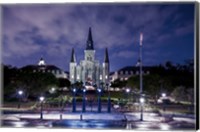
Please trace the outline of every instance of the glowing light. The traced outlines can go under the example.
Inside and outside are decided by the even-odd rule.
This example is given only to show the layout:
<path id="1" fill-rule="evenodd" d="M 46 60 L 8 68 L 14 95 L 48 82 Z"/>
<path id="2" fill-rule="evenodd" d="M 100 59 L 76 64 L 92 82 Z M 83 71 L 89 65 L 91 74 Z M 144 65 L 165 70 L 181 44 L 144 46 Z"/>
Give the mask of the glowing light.
<path id="1" fill-rule="evenodd" d="M 53 93 L 55 90 L 54 86 L 51 90 L 52 90 Z"/>
<path id="2" fill-rule="evenodd" d="M 45 98 L 42 96 L 39 98 L 41 102 L 44 101 Z"/>
<path id="3" fill-rule="evenodd" d="M 98 92 L 101 93 L 101 89 L 98 89 Z"/>
<path id="4" fill-rule="evenodd" d="M 83 89 L 84 94 L 86 91 L 86 89 Z"/>
<path id="5" fill-rule="evenodd" d="M 73 90 L 74 94 L 76 91 L 75 87 Z"/>
<path id="6" fill-rule="evenodd" d="M 23 93 L 23 91 L 21 90 L 17 92 L 19 93 L 17 94 L 22 95 Z"/>
<path id="7" fill-rule="evenodd" d="M 46 65 L 45 61 L 41 58 L 39 62 L 38 63 L 39 67 L 40 66 Z"/>
<path id="8" fill-rule="evenodd" d="M 144 98 L 140 98 L 140 103 L 144 103 L 145 101 L 145 99 Z"/>
<path id="9" fill-rule="evenodd" d="M 169 130 L 170 128 L 171 127 L 167 124 L 160 124 L 161 131 L 162 130 Z"/>
<path id="10" fill-rule="evenodd" d="M 162 93 L 162 97 L 166 97 L 166 93 Z"/>
<path id="11" fill-rule="evenodd" d="M 107 79 L 108 78 L 106 74 L 105 78 Z"/>
<path id="12" fill-rule="evenodd" d="M 102 75 L 100 75 L 100 80 L 102 80 Z"/>
<path id="13" fill-rule="evenodd" d="M 127 87 L 126 92 L 129 93 L 130 91 L 129 87 L 128 89 Z"/>
<path id="14" fill-rule="evenodd" d="M 11 123 L 15 126 L 13 127 L 23 127 L 29 123 L 26 122 L 13 122 Z"/>

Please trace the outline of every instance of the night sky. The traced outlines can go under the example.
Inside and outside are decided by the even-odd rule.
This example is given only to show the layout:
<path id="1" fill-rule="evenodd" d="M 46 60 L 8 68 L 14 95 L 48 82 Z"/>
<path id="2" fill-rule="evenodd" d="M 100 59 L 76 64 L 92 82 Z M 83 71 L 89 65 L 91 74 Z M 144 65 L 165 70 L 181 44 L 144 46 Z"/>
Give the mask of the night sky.
<path id="1" fill-rule="evenodd" d="M 71 50 L 74 46 L 77 59 L 78 62 L 83 59 L 84 51 L 88 34 L 89 27 L 91 27 L 96 54 L 96 58 L 102 62 L 104 58 L 104 50 L 107 46 L 109 54 L 111 72 L 126 66 L 136 65 L 139 54 L 139 38 L 140 32 L 143 32 L 143 65 L 154 65 L 163 64 L 168 60 L 176 64 L 178 63 L 183 64 L 185 60 L 194 58 L 194 4 L 172 4 L 166 3 L 154 4 L 141 4 L 137 3 L 127 4 L 113 4 L 58 4 L 12 5 L 4 5 L 2 9 L 2 30 L 3 50 L 2 55 L 4 64 L 20 67 L 31 64 L 37 64 L 38 60 L 42 57 L 44 58 L 47 64 L 53 64 L 66 71 L 69 71 L 69 65 L 71 54 Z"/>

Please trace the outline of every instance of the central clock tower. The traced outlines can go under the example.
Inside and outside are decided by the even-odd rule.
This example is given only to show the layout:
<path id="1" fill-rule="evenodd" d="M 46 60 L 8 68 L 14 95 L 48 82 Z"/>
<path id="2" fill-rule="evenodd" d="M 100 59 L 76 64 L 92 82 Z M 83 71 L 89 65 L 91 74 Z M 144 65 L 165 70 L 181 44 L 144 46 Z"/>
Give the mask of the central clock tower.
<path id="1" fill-rule="evenodd" d="M 94 61 L 95 59 L 95 51 L 93 45 L 93 41 L 92 37 L 91 28 L 89 28 L 88 39 L 87 38 L 86 50 L 84 51 L 85 55 L 85 60 L 90 61 Z"/>

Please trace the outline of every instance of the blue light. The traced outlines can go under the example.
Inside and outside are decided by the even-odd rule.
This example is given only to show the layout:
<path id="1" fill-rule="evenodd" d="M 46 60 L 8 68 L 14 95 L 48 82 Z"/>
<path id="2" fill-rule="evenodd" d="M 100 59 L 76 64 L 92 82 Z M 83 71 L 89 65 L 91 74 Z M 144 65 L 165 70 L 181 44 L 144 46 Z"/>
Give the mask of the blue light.
<path id="1" fill-rule="evenodd" d="M 86 89 L 83 89 L 84 94 L 86 91 Z"/>
<path id="2" fill-rule="evenodd" d="M 101 89 L 98 89 L 98 92 L 101 93 Z"/>
<path id="3" fill-rule="evenodd" d="M 74 94 L 76 91 L 75 87 L 73 90 Z"/>

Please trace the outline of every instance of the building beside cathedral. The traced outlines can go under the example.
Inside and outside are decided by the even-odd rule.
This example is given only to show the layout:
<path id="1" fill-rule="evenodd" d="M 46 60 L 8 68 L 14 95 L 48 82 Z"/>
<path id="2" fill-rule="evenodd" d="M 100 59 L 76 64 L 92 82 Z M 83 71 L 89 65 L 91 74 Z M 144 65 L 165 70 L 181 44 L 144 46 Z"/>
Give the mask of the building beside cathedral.
<path id="1" fill-rule="evenodd" d="M 106 47 L 104 57 L 104 61 L 102 64 L 95 58 L 95 54 L 96 50 L 94 49 L 94 45 L 92 37 L 92 33 L 91 28 L 89 28 L 88 39 L 87 37 L 86 47 L 84 51 L 84 59 L 80 61 L 80 63 L 77 62 L 74 49 L 72 49 L 71 59 L 69 68 L 70 80 L 71 84 L 73 84 L 77 82 L 83 82 L 83 83 L 86 87 L 87 88 L 93 88 L 94 84 L 95 85 L 98 87 L 102 86 L 104 83 L 104 85 L 109 83 L 109 62 L 108 51 Z"/>
<path id="2" fill-rule="evenodd" d="M 34 65 L 28 65 L 21 68 L 19 69 L 22 71 L 27 72 L 25 71 L 34 72 L 40 72 L 47 73 L 51 73 L 57 78 L 63 78 L 68 79 L 68 73 L 66 72 L 54 65 L 46 64 L 45 60 L 42 58 L 38 61 L 38 63 Z"/>

